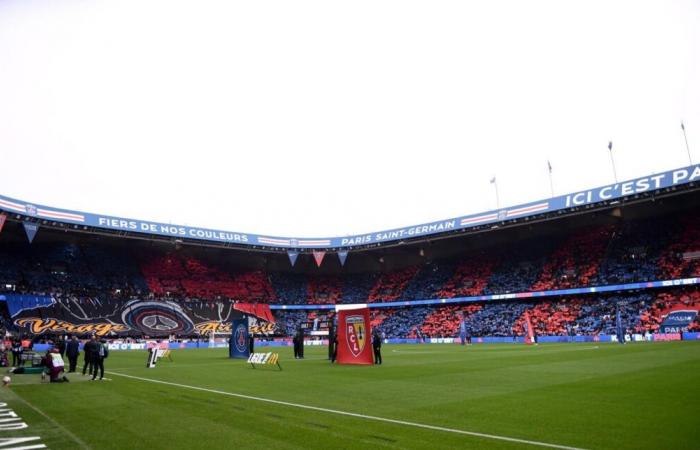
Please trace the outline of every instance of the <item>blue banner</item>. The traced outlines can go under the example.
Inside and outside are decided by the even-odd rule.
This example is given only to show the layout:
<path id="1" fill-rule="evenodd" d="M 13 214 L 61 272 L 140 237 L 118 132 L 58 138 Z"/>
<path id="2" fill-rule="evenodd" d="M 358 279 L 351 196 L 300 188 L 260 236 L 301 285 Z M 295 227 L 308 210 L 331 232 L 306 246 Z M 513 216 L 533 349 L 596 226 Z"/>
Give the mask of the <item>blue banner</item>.
<path id="1" fill-rule="evenodd" d="M 39 227 L 39 225 L 34 223 L 27 222 L 23 222 L 24 229 L 30 244 L 32 243 L 38 231 Z"/>
<path id="2" fill-rule="evenodd" d="M 13 318 L 23 311 L 51 306 L 52 304 L 57 303 L 55 299 L 49 296 L 30 295 L 10 294 L 0 295 L 0 301 L 6 301 L 10 317 Z"/>
<path id="3" fill-rule="evenodd" d="M 294 267 L 296 261 L 298 257 L 299 253 L 297 252 L 292 251 L 288 251 L 288 256 L 292 267 Z"/>
<path id="4" fill-rule="evenodd" d="M 688 327 L 695 319 L 697 317 L 698 311 L 693 309 L 684 309 L 680 310 L 676 310 L 668 313 L 665 317 L 659 328 L 659 332 L 664 333 L 678 333 L 687 331 Z"/>
<path id="5" fill-rule="evenodd" d="M 657 174 L 506 208 L 401 228 L 345 237 L 305 238 L 277 237 L 168 224 L 156 222 L 116 217 L 105 215 L 65 210 L 53 207 L 32 204 L 0 195 L 0 210 L 42 220 L 150 235 L 244 245 L 292 249 L 313 248 L 317 249 L 350 247 L 371 244 L 399 241 L 497 223 L 507 220 L 524 218 L 623 198 L 688 184 L 700 180 L 700 164 Z"/>
<path id="6" fill-rule="evenodd" d="M 229 354 L 230 358 L 245 359 L 249 358 L 249 345 L 248 322 L 247 316 L 242 319 L 236 319 L 232 321 L 231 334 L 229 342 Z"/>

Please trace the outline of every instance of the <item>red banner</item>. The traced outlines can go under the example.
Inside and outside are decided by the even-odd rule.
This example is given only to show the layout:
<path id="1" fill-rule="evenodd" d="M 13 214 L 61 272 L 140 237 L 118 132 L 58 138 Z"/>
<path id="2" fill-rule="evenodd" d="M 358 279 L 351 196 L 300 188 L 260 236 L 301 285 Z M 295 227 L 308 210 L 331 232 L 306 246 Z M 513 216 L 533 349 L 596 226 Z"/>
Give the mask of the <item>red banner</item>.
<path id="1" fill-rule="evenodd" d="M 2 232 L 3 227 L 6 220 L 6 216 L 4 214 L 0 214 L 0 232 Z"/>
<path id="2" fill-rule="evenodd" d="M 313 251 L 312 253 L 318 267 L 320 267 L 323 260 L 326 252 L 324 251 Z"/>
<path id="3" fill-rule="evenodd" d="M 234 305 L 234 309 L 249 314 L 256 316 L 258 318 L 274 324 L 275 320 L 271 312 L 269 304 L 267 304 L 236 303 Z"/>
<path id="4" fill-rule="evenodd" d="M 368 307 L 358 309 L 342 310 L 338 311 L 338 334 L 337 362 L 340 364 L 373 364 L 372 336 L 371 335 L 370 316 Z"/>
<path id="5" fill-rule="evenodd" d="M 524 337 L 525 344 L 530 345 L 534 344 L 534 333 L 530 319 L 529 313 L 526 311 L 524 315 L 524 330 L 525 334 Z"/>

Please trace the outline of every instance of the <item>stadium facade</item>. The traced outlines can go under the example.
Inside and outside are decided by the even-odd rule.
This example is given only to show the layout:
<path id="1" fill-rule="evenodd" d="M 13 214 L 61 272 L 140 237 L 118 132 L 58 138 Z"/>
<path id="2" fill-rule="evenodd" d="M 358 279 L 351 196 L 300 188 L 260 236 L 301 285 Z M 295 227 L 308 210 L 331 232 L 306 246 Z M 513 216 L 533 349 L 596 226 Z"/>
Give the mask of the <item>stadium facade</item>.
<path id="1" fill-rule="evenodd" d="M 696 183 L 700 176 L 700 166 L 692 166 L 530 203 L 425 224 L 346 237 L 280 237 L 182 226 L 68 210 L 0 196 L 0 213 L 5 217 L 0 239 L 0 287 L 4 326 L 11 331 L 39 334 L 73 332 L 124 335 L 197 335 L 226 331 L 227 316 L 236 302 L 271 305 L 277 325 L 258 324 L 258 333 L 285 336 L 300 326 L 316 331 L 325 327 L 336 304 L 369 304 L 373 311 L 373 324 L 393 339 L 450 339 L 458 335 L 460 326 L 476 337 L 503 338 L 521 334 L 526 311 L 540 335 L 593 337 L 614 334 L 616 312 L 620 312 L 628 332 L 685 332 L 693 338 L 698 327 L 700 259 L 700 197 Z"/>

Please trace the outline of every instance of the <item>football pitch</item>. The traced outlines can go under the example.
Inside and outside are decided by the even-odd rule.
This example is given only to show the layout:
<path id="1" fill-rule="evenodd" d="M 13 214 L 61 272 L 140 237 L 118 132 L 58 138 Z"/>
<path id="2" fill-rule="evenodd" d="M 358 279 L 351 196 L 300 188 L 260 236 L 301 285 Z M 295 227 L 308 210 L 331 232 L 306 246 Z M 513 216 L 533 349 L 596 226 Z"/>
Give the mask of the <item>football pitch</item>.
<path id="1" fill-rule="evenodd" d="M 69 374 L 70 383 L 58 384 L 41 383 L 37 375 L 13 375 L 11 387 L 0 389 L 0 400 L 30 426 L 22 431 L 0 431 L 0 438 L 15 436 L 41 436 L 41 443 L 52 449 L 92 448 L 96 449 L 289 448 L 469 448 L 700 449 L 700 342 L 662 342 L 621 345 L 604 343 L 523 345 L 384 345 L 382 366 L 341 366 L 328 364 L 325 347 L 306 347 L 306 360 L 293 360 L 291 348 L 279 348 L 282 372 L 273 367 L 252 368 L 245 361 L 228 359 L 226 349 L 173 350 L 173 362 L 160 361 L 154 369 L 145 369 L 146 351 L 112 352 L 105 364 L 108 380 L 92 383 L 80 374 Z"/>

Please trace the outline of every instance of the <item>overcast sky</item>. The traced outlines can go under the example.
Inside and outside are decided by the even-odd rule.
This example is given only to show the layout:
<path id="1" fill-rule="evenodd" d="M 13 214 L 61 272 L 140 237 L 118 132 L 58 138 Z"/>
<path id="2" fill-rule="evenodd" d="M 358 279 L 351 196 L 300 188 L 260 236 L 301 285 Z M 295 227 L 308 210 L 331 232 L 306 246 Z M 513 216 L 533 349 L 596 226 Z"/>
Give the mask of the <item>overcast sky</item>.
<path id="1" fill-rule="evenodd" d="M 549 197 L 547 160 L 551 160 L 555 192 L 561 194 L 609 183 L 613 178 L 607 144 L 612 139 L 619 180 L 689 165 L 679 121 L 684 119 L 693 160 L 700 163 L 700 0 L 620 1 L 454 1 L 370 0 L 336 1 L 50 0 L 1 0 L 0 13 L 0 193 L 26 201 L 77 210 L 252 233 L 305 237 L 355 234 L 449 218 L 496 208 L 492 176 L 497 176 L 501 207 Z"/>

